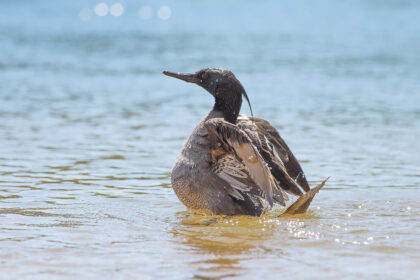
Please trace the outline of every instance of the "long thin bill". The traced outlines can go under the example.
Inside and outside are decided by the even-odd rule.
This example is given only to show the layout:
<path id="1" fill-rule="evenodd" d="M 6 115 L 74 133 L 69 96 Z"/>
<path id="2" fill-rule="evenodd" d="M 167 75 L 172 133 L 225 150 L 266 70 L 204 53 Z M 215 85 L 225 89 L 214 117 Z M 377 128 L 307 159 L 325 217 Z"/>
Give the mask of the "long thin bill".
<path id="1" fill-rule="evenodd" d="M 199 82 L 199 79 L 196 78 L 195 74 L 186 74 L 178 73 L 167 71 L 163 71 L 163 75 L 164 74 L 168 76 L 183 80 L 184 81 L 192 83 L 196 83 Z"/>

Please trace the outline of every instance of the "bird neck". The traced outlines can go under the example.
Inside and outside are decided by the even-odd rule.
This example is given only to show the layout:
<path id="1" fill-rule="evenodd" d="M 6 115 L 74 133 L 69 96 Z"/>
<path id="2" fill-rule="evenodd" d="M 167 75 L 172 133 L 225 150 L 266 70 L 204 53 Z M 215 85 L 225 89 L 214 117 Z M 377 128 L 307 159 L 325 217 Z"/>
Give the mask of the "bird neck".
<path id="1" fill-rule="evenodd" d="M 227 101 L 226 97 L 221 97 L 219 96 L 215 98 L 215 102 L 213 110 L 220 111 L 223 113 L 223 117 L 225 121 L 235 124 L 239 114 L 241 106 L 242 100 L 242 99 L 241 95 L 236 95 L 236 94 L 232 96 L 228 96 L 229 99 Z"/>

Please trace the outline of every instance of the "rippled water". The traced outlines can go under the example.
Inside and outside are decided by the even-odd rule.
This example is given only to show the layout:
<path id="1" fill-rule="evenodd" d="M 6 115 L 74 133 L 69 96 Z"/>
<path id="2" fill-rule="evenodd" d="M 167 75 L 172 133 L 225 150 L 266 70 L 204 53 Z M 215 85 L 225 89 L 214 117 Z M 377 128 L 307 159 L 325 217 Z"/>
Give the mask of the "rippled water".
<path id="1" fill-rule="evenodd" d="M 419 4 L 415 1 L 266 1 L 230 1 L 226 2 L 200 1 L 124 1 L 125 12 L 120 18 L 91 16 L 89 21 L 80 20 L 79 11 L 96 6 L 94 1 L 1 1 L 0 8 L 0 279 L 91 279 L 95 278 L 112 279 L 219 279 L 224 278 L 257 279 L 339 279 L 350 278 L 385 279 L 419 278 L 420 272 L 420 45 Z M 202 217 L 188 213 L 173 193 L 170 183 L 170 169 L 183 143 L 196 124 L 212 106 L 212 99 L 203 89 L 161 75 L 162 70 L 193 72 L 208 65 L 231 69 L 243 83 L 253 104 L 254 115 L 267 119 L 278 128 L 300 161 L 312 185 L 331 175 L 329 183 L 316 197 L 308 214 L 291 218 L 278 218 L 280 207 L 263 217 Z M 171 9 L 172 17 L 165 21 L 155 17 L 142 21 L 136 11 L 147 4 L 155 10 L 166 4 Z"/>

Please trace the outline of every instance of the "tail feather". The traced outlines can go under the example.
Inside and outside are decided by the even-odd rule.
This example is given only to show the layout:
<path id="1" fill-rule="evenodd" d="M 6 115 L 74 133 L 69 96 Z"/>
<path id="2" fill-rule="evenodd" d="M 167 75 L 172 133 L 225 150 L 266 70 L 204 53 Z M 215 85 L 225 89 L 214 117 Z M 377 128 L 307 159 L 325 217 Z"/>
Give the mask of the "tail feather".
<path id="1" fill-rule="evenodd" d="M 316 194 L 325 184 L 329 178 L 329 177 L 326 179 L 317 186 L 316 187 L 311 189 L 307 192 L 304 194 L 290 206 L 287 208 L 285 212 L 280 215 L 280 216 L 287 215 L 300 214 L 305 213 L 313 199 Z"/>

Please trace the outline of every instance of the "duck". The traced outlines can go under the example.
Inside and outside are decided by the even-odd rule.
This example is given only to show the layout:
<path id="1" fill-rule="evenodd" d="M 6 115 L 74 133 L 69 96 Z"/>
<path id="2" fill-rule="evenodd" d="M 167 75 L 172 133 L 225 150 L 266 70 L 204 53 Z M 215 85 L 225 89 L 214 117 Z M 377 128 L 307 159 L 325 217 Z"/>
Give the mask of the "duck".
<path id="1" fill-rule="evenodd" d="M 316 187 L 311 189 L 300 164 L 286 143 L 275 128 L 268 121 L 253 116 L 250 100 L 242 84 L 231 71 L 219 68 L 204 68 L 192 74 L 186 74 L 168 71 L 163 71 L 164 75 L 182 80 L 200 86 L 214 97 L 214 106 L 210 111 L 196 126 L 186 141 L 179 155 L 176 160 L 171 173 L 171 182 L 173 190 L 181 202 L 191 211 L 196 214 L 209 215 L 225 215 L 230 216 L 237 215 L 260 216 L 270 210 L 277 204 L 285 207 L 290 194 L 299 198 L 285 210 L 282 215 L 291 215 L 306 212 L 314 196 L 325 185 L 326 179 Z M 243 97 L 250 107 L 251 117 L 240 113 Z"/>

